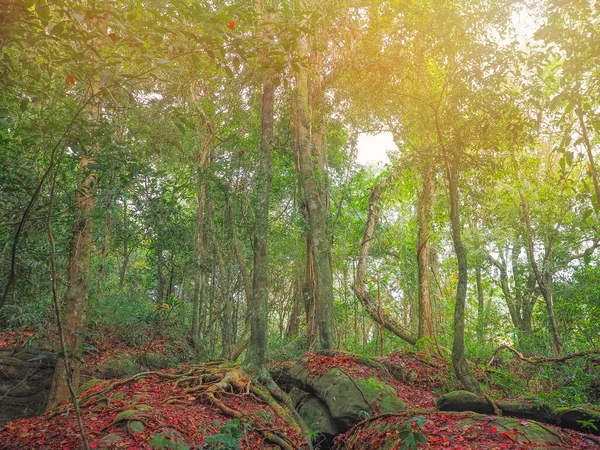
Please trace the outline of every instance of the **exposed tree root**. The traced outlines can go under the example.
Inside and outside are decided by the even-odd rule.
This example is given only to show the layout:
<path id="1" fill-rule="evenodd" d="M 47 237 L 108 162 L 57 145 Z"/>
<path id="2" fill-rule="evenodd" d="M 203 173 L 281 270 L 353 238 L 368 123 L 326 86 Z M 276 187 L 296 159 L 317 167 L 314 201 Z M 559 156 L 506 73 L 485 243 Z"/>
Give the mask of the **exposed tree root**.
<path id="1" fill-rule="evenodd" d="M 187 395 L 170 397 L 164 401 L 162 405 L 179 404 L 188 404 L 203 396 L 223 414 L 251 425 L 253 430 L 261 434 L 265 441 L 278 446 L 284 450 L 294 450 L 298 444 L 283 433 L 276 430 L 267 429 L 255 418 L 226 404 L 220 397 L 224 395 L 231 395 L 240 397 L 249 395 L 264 403 L 280 418 L 287 424 L 295 428 L 298 436 L 307 436 L 308 430 L 302 420 L 294 409 L 291 400 L 277 386 L 272 380 L 266 380 L 264 387 L 252 381 L 243 371 L 239 365 L 229 365 L 218 362 L 195 365 L 177 373 L 170 373 L 154 371 L 142 372 L 125 379 L 116 381 L 106 386 L 97 392 L 93 392 L 82 399 L 82 405 L 92 407 L 103 401 L 110 403 L 110 392 L 123 385 L 151 376 L 155 376 L 172 381 L 177 386 L 184 389 Z M 57 410 L 55 414 L 59 414 L 65 410 Z M 310 442 L 307 447 L 311 448 Z"/>
<path id="2" fill-rule="evenodd" d="M 491 398 L 489 395 L 485 394 L 484 393 L 484 398 L 485 398 L 492 408 L 494 412 L 494 415 L 498 416 L 502 416 L 502 414 L 503 414 L 501 410 Z"/>

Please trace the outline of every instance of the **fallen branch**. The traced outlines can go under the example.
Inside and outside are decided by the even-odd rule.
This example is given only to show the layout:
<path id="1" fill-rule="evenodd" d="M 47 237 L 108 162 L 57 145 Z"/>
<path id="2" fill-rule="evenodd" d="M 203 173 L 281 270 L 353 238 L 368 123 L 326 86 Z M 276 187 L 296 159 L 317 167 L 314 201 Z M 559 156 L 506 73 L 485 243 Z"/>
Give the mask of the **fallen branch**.
<path id="1" fill-rule="evenodd" d="M 499 353 L 505 349 L 513 353 L 519 359 L 530 364 L 557 363 L 563 362 L 569 360 L 594 354 L 600 354 L 600 348 L 592 350 L 578 352 L 559 357 L 543 357 L 535 356 L 527 357 L 512 347 L 504 344 L 497 348 L 494 353 L 488 364 L 490 366 L 496 365 L 495 364 Z"/>

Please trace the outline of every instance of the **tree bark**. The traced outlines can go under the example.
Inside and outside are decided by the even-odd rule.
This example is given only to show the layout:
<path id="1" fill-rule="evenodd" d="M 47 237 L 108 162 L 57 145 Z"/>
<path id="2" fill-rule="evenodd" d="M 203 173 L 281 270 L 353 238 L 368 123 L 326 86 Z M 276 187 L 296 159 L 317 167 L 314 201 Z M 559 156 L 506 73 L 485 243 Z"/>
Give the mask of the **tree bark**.
<path id="1" fill-rule="evenodd" d="M 73 390 L 77 390 L 80 384 L 81 348 L 84 341 L 84 333 L 88 302 L 88 292 L 92 238 L 92 228 L 93 224 L 90 217 L 95 205 L 95 195 L 93 191 L 93 187 L 96 177 L 96 171 L 88 169 L 88 164 L 92 163 L 90 156 L 82 155 L 79 166 L 78 183 L 75 198 L 75 218 L 72 229 L 71 248 L 68 265 L 68 285 L 64 305 L 64 320 L 63 325 L 71 372 Z M 67 371 L 62 357 L 58 358 L 48 402 L 49 405 L 55 405 L 68 400 L 70 396 Z"/>
<path id="2" fill-rule="evenodd" d="M 103 243 L 101 253 L 101 258 L 99 271 L 96 288 L 97 292 L 97 296 L 99 299 L 102 298 L 102 293 L 103 283 L 105 272 L 106 261 L 108 254 L 109 239 L 110 235 L 111 219 L 110 208 L 112 204 L 113 195 L 110 194 L 106 202 L 105 206 L 103 234 Z"/>
<path id="3" fill-rule="evenodd" d="M 485 344 L 485 324 L 484 320 L 485 310 L 485 306 L 483 289 L 482 276 L 482 269 L 480 264 L 477 264 L 476 269 L 476 283 L 478 304 L 477 321 L 477 331 L 478 339 L 481 344 Z"/>
<path id="4" fill-rule="evenodd" d="M 119 275 L 119 291 L 122 292 L 124 287 L 124 283 L 130 254 L 128 248 L 128 234 L 127 201 L 126 197 L 123 201 L 123 226 L 122 259 L 123 259 Z"/>
<path id="5" fill-rule="evenodd" d="M 555 352 L 559 357 L 562 353 L 562 346 L 560 338 L 556 319 L 553 308 L 553 303 L 551 285 L 548 284 L 548 278 L 540 269 L 535 258 L 534 244 L 533 239 L 533 233 L 528 204 L 521 188 L 519 188 L 520 203 L 523 215 L 523 220 L 525 225 L 527 242 L 527 252 L 528 258 L 533 270 L 539 288 L 546 305 L 553 347 Z"/>
<path id="6" fill-rule="evenodd" d="M 311 114 L 309 108 L 309 93 L 308 72 L 306 68 L 300 66 L 296 72 L 296 93 L 295 98 L 297 137 L 297 147 L 299 159 L 300 177 L 305 197 L 308 221 L 308 234 L 314 259 L 314 274 L 316 283 L 315 310 L 316 340 L 311 347 L 318 349 L 330 349 L 333 345 L 334 298 L 331 265 L 330 240 L 328 234 L 328 214 L 326 184 L 327 175 L 326 168 L 326 150 L 323 140 L 322 131 L 315 131 L 311 125 Z M 307 35 L 302 35 L 298 41 L 298 52 L 301 58 L 308 55 Z"/>
<path id="7" fill-rule="evenodd" d="M 433 317 L 431 291 L 430 268 L 430 250 L 431 226 L 430 228 L 432 203 L 435 190 L 435 182 L 432 164 L 427 164 L 423 171 L 422 189 L 419 196 L 418 211 L 418 233 L 417 252 L 419 307 L 418 334 L 418 339 L 425 339 L 425 351 L 428 353 L 433 353 L 435 349 L 434 341 L 435 337 L 435 331 Z"/>
<path id="8" fill-rule="evenodd" d="M 468 280 L 468 272 L 467 253 L 462 240 L 460 214 L 459 181 L 461 158 L 460 149 L 455 149 L 455 153 L 448 163 L 448 174 L 450 214 L 453 242 L 458 264 L 458 279 L 454 315 L 454 338 L 452 352 L 452 360 L 455 373 L 458 379 L 466 390 L 476 393 L 480 393 L 480 386 L 468 367 L 465 355 L 464 337 L 465 329 L 465 308 Z"/>
<path id="9" fill-rule="evenodd" d="M 581 103 L 581 100 L 578 96 L 575 111 L 578 118 L 588 158 L 589 168 L 589 172 L 592 178 L 596 196 L 596 204 L 594 206 L 595 211 L 600 211 L 600 184 L 593 154 L 593 147 L 590 141 L 585 122 L 583 107 Z"/>
<path id="10" fill-rule="evenodd" d="M 249 303 L 250 321 L 251 326 L 250 341 L 246 359 L 246 363 L 254 369 L 256 375 L 260 378 L 268 379 L 267 360 L 268 314 L 269 285 L 268 272 L 268 245 L 270 194 L 272 175 L 272 157 L 274 133 L 273 127 L 274 119 L 274 86 L 272 74 L 266 74 L 263 80 L 261 112 L 261 134 L 259 158 L 259 165 L 255 180 L 256 192 L 254 239 L 254 264 L 252 290 L 252 296 Z M 259 15 L 265 11 L 262 1 L 258 0 L 254 4 Z M 267 28 L 263 32 L 263 39 L 266 40 Z"/>

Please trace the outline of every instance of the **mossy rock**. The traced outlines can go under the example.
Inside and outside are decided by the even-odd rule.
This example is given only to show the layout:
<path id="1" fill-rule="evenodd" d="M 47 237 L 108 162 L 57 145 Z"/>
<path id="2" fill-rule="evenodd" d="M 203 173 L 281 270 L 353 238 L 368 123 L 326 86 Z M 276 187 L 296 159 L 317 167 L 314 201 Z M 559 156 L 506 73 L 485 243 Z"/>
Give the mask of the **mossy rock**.
<path id="1" fill-rule="evenodd" d="M 561 426 L 596 435 L 600 435 L 600 412 L 593 410 L 582 408 L 560 408 L 557 410 L 558 422 Z"/>
<path id="2" fill-rule="evenodd" d="M 543 404 L 532 403 L 525 400 L 515 401 L 494 400 L 495 404 L 504 416 L 508 416 L 552 424 L 559 424 L 557 413 L 552 409 Z M 444 395 L 437 400 L 438 410 L 445 411 L 464 412 L 469 411 L 484 414 L 494 414 L 494 410 L 491 404 L 484 398 L 467 391 L 454 391 Z"/>
<path id="3" fill-rule="evenodd" d="M 139 421 L 133 420 L 128 422 L 128 428 L 131 432 L 136 433 L 144 433 L 146 427 L 145 427 L 144 423 L 143 423 Z"/>
<path id="4" fill-rule="evenodd" d="M 149 370 L 160 370 L 168 368 L 173 366 L 177 364 L 177 360 L 158 353 L 152 353 L 149 352 L 145 353 L 141 353 L 136 355 L 134 359 L 137 364 L 142 367 Z"/>
<path id="5" fill-rule="evenodd" d="M 135 406 L 135 409 L 129 409 L 121 412 L 113 419 L 112 423 L 115 424 L 119 422 L 126 421 L 134 420 L 140 418 L 140 412 L 152 410 L 151 406 L 143 404 L 139 404 Z"/>
<path id="6" fill-rule="evenodd" d="M 114 358 L 109 359 L 101 370 L 105 377 L 110 378 L 122 378 L 131 376 L 138 373 L 138 368 L 134 362 L 129 358 L 122 358 L 120 359 Z"/>
<path id="7" fill-rule="evenodd" d="M 164 433 L 154 433 L 151 440 L 149 442 L 150 447 L 154 449 L 161 450 L 190 450 L 190 445 L 176 432 L 168 431 Z"/>
<path id="8" fill-rule="evenodd" d="M 460 412 L 469 411 L 481 413 L 485 414 L 489 414 L 493 409 L 486 400 L 480 398 L 475 394 L 468 391 L 461 390 L 450 392 L 444 395 L 437 400 L 437 406 L 440 411 L 455 411 Z"/>
<path id="9" fill-rule="evenodd" d="M 365 379 L 353 377 L 338 368 L 333 368 L 322 375 L 312 375 L 304 364 L 298 363 L 290 369 L 290 376 L 298 380 L 303 385 L 309 386 L 312 391 L 328 408 L 340 432 L 344 432 L 366 415 L 397 412 L 405 409 L 405 404 L 397 398 L 395 390 L 387 384 L 374 378 Z"/>
<path id="10" fill-rule="evenodd" d="M 339 432 L 338 428 L 326 404 L 322 402 L 319 398 L 309 393 L 302 401 L 297 408 L 299 414 L 302 418 L 309 429 L 316 431 L 323 435 L 327 435 L 328 438 L 332 438 L 340 433 Z"/>
<path id="11" fill-rule="evenodd" d="M 103 383 L 105 381 L 93 378 L 84 383 L 80 386 L 77 392 L 78 395 L 91 389 L 94 387 L 99 385 Z"/>
<path id="12" fill-rule="evenodd" d="M 546 449 L 587 448 L 591 441 L 581 434 L 555 428 L 532 421 L 505 417 L 495 417 L 474 413 L 461 413 L 414 411 L 408 411 L 389 417 L 375 418 L 358 426 L 342 440 L 338 440 L 333 448 L 337 450 L 343 450 L 355 448 L 367 448 L 364 444 L 368 442 L 377 442 L 377 448 L 398 448 L 404 442 L 399 436 L 404 432 L 408 423 L 422 421 L 418 427 L 413 428 L 414 432 L 421 434 L 434 448 L 464 448 L 486 450 L 493 448 L 521 448 L 542 447 Z"/>
<path id="13" fill-rule="evenodd" d="M 123 441 L 123 437 L 118 434 L 114 433 L 110 433 L 103 437 L 101 440 L 105 445 L 111 446 Z"/>

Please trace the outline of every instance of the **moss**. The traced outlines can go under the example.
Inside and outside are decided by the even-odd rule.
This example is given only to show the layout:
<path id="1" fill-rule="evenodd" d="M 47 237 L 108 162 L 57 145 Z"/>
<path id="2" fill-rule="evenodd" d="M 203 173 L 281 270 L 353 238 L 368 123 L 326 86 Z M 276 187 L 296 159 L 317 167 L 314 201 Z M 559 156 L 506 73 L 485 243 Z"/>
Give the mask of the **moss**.
<path id="1" fill-rule="evenodd" d="M 129 409 L 121 412 L 114 418 L 112 423 L 114 424 L 122 421 L 133 420 L 137 417 L 140 411 L 147 411 L 152 409 L 152 407 L 148 405 L 143 404 L 135 405 L 135 409 Z"/>
<path id="2" fill-rule="evenodd" d="M 169 433 L 164 434 L 158 433 L 154 433 L 149 443 L 151 448 L 161 450 L 189 450 L 189 445 L 183 441 L 174 437 L 173 435 Z"/>
<path id="3" fill-rule="evenodd" d="M 110 358 L 106 363 L 102 370 L 105 376 L 109 378 L 121 378 L 131 376 L 137 373 L 138 369 L 135 363 L 129 358 L 123 358 L 119 359 L 115 358 Z"/>
<path id="4" fill-rule="evenodd" d="M 145 430 L 145 426 L 142 422 L 133 420 L 129 422 L 128 426 L 132 433 L 143 433 Z"/>
<path id="5" fill-rule="evenodd" d="M 309 429 L 318 431 L 319 433 L 334 436 L 338 434 L 338 429 L 329 410 L 325 404 L 314 395 L 309 395 L 307 399 L 304 400 L 299 408 L 299 413 Z"/>
<path id="6" fill-rule="evenodd" d="M 177 364 L 177 361 L 174 359 L 158 353 L 141 353 L 136 355 L 134 359 L 137 364 L 149 370 L 156 370 L 165 369 Z"/>
<path id="7" fill-rule="evenodd" d="M 340 431 L 344 432 L 359 420 L 359 416 L 364 412 L 372 413 L 373 411 L 387 413 L 400 411 L 405 409 L 405 404 L 396 397 L 395 390 L 390 386 L 374 378 L 366 379 L 356 378 L 337 368 L 333 368 L 323 375 L 315 376 L 311 375 L 303 364 L 299 364 L 290 368 L 290 375 L 305 384 L 310 386 L 315 393 L 327 406 Z"/>
<path id="8" fill-rule="evenodd" d="M 89 390 L 90 389 L 103 383 L 103 380 L 96 379 L 92 378 L 80 386 L 77 392 L 79 394 L 80 394 Z"/>

